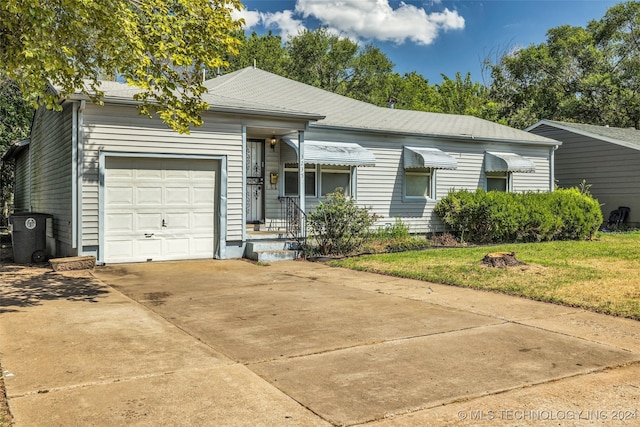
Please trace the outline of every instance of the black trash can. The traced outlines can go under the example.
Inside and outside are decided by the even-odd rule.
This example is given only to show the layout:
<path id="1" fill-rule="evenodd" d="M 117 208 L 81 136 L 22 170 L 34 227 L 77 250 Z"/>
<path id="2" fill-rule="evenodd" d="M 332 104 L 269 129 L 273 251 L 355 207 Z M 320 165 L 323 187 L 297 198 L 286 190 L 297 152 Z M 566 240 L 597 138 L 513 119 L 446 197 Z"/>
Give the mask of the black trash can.
<path id="1" fill-rule="evenodd" d="M 39 263 L 47 260 L 47 218 L 53 218 L 53 215 L 31 212 L 25 213 L 17 213 L 10 216 L 9 221 L 11 228 L 12 242 L 14 257 L 14 262 L 20 264 Z"/>

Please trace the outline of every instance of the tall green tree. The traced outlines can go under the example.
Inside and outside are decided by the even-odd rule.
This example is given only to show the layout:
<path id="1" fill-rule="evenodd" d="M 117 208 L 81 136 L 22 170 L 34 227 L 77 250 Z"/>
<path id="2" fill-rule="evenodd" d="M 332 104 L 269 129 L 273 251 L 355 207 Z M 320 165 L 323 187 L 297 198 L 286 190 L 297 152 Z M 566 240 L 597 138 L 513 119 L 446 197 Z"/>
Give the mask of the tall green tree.
<path id="1" fill-rule="evenodd" d="M 226 65 L 223 58 L 229 53 L 236 52 L 240 42 L 235 36 L 242 22 L 232 19 L 232 11 L 243 8 L 239 0 L 5 0 L 0 11 L 0 66 L 9 78 L 14 80 L 25 98 L 35 106 L 59 109 L 56 96 L 48 90 L 48 83 L 56 86 L 64 96 L 79 90 L 98 101 L 102 94 L 99 89 L 99 78 L 104 75 L 117 75 L 139 89 L 140 112 L 149 115 L 156 113 L 171 127 L 180 132 L 188 132 L 191 126 L 202 124 L 201 112 L 209 106 L 201 99 L 205 89 L 200 82 L 203 69 Z"/>
<path id="2" fill-rule="evenodd" d="M 34 111 L 31 105 L 25 101 L 19 89 L 15 83 L 0 72 L 0 157 L 8 149 L 11 143 L 28 137 L 31 123 Z M 13 191 L 13 166 L 12 162 L 5 163 L 0 164 L 0 211 L 2 211 L 9 200 Z M 0 214 L 0 223 L 5 220 Z"/>
<path id="3" fill-rule="evenodd" d="M 378 105 L 385 105 L 389 97 L 388 95 L 390 82 L 390 78 L 393 72 L 394 64 L 390 60 L 379 48 L 369 44 L 359 51 L 351 61 L 342 86 L 338 89 L 337 93 L 356 99 Z"/>
<path id="4" fill-rule="evenodd" d="M 237 54 L 230 54 L 227 59 L 229 64 L 227 69 L 233 71 L 251 66 L 255 63 L 260 69 L 279 75 L 286 75 L 289 68 L 289 55 L 283 44 L 282 38 L 269 31 L 267 34 L 260 36 L 254 31 L 249 38 L 245 37 L 243 32 L 241 36 L 242 43 Z"/>
<path id="5" fill-rule="evenodd" d="M 348 39 L 329 33 L 326 28 L 319 28 L 312 31 L 306 30 L 288 40 L 286 46 L 290 62 L 288 73 L 289 78 L 333 92 L 344 90 L 344 86 L 349 76 L 350 69 L 359 48 L 358 44 Z"/>
<path id="6" fill-rule="evenodd" d="M 478 82 L 474 82 L 471 78 L 471 74 L 467 73 L 464 80 L 459 72 L 457 72 L 454 80 L 442 74 L 443 81 L 439 84 L 435 85 L 437 111 L 443 113 L 475 116 L 491 120 L 497 120 L 498 109 L 497 105 L 489 99 L 487 88 Z"/>
<path id="7" fill-rule="evenodd" d="M 624 127 L 633 126 L 640 129 L 640 2 L 630 1 L 611 7 L 602 19 L 592 21 L 585 27 L 561 26 L 548 30 L 546 42 L 506 53 L 493 63 L 487 61 L 491 73 L 490 96 L 499 106 L 499 115 L 508 125 L 523 128 L 541 119 L 552 119 Z"/>
<path id="8" fill-rule="evenodd" d="M 589 29 L 594 35 L 596 46 L 602 50 L 609 66 L 609 87 L 616 100 L 616 108 L 623 113 L 628 124 L 633 125 L 636 129 L 640 129 L 640 2 L 634 1 L 628 1 L 617 5 L 609 9 L 600 21 L 591 23 Z"/>

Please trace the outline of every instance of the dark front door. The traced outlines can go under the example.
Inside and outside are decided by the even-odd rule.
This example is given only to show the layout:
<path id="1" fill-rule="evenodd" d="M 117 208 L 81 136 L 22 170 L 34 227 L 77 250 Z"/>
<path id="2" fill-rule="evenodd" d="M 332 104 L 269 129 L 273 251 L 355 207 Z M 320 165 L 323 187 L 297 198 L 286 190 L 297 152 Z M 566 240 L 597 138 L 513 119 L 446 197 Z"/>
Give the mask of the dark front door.
<path id="1" fill-rule="evenodd" d="M 246 167 L 247 172 L 246 195 L 246 222 L 255 224 L 264 222 L 264 147 L 265 145 L 263 140 L 247 140 Z"/>

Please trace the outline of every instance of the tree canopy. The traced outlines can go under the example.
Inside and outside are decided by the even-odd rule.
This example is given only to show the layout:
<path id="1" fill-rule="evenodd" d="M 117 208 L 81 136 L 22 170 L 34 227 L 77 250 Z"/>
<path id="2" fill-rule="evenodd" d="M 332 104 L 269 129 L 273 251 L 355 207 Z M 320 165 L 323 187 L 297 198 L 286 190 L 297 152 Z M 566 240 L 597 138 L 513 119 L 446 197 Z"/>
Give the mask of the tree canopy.
<path id="1" fill-rule="evenodd" d="M 546 42 L 504 53 L 496 62 L 487 64 L 491 75 L 490 96 L 499 105 L 499 117 L 509 125 L 520 128 L 528 126 L 541 119 L 551 119 L 621 127 L 640 127 L 640 2 L 630 1 L 611 7 L 602 19 L 592 21 L 585 27 L 561 26 L 548 30 Z"/>
<path id="2" fill-rule="evenodd" d="M 201 112 L 209 106 L 201 99 L 205 89 L 201 83 L 203 69 L 227 65 L 224 59 L 228 54 L 236 53 L 240 43 L 235 35 L 243 22 L 232 19 L 232 11 L 243 8 L 239 0 L 5 0 L 0 12 L 0 67 L 32 105 L 58 109 L 58 97 L 49 89 L 49 85 L 55 86 L 63 97 L 79 90 L 98 102 L 101 95 L 99 80 L 106 76 L 117 76 L 141 90 L 135 98 L 141 102 L 138 110 L 147 115 L 156 113 L 171 127 L 180 132 L 188 132 L 191 126 L 202 124 Z"/>

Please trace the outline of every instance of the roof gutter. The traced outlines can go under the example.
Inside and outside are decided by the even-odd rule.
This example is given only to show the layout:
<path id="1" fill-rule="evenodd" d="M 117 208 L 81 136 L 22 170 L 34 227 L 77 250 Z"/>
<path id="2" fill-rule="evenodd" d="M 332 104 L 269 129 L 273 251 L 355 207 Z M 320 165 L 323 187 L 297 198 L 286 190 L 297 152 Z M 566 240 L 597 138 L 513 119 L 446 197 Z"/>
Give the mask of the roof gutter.
<path id="1" fill-rule="evenodd" d="M 271 117 L 291 119 L 297 119 L 314 121 L 323 120 L 326 116 L 313 113 L 278 111 L 268 110 L 256 108 L 249 109 L 242 107 L 211 105 L 207 111 L 218 113 L 242 115 L 259 115 L 267 117 Z M 122 105 L 140 105 L 141 103 L 130 98 L 124 97 L 115 97 L 105 96 L 102 100 L 107 103 Z M 74 94 L 67 97 L 68 100 L 77 101 L 86 101 L 91 99 L 83 94 Z"/>
<path id="2" fill-rule="evenodd" d="M 317 124 L 315 123 L 310 126 L 326 129 L 342 131 L 359 131 L 377 134 L 383 134 L 387 135 L 392 134 L 419 137 L 429 137 L 441 139 L 456 140 L 471 140 L 480 142 L 507 143 L 512 143 L 524 145 L 528 145 L 557 146 L 562 144 L 561 142 L 547 138 L 548 142 L 544 141 L 519 140 L 515 139 L 500 139 L 474 136 L 469 134 L 450 135 L 412 132 L 408 132 L 396 130 L 389 130 L 365 128 L 357 128 L 342 126 Z"/>

